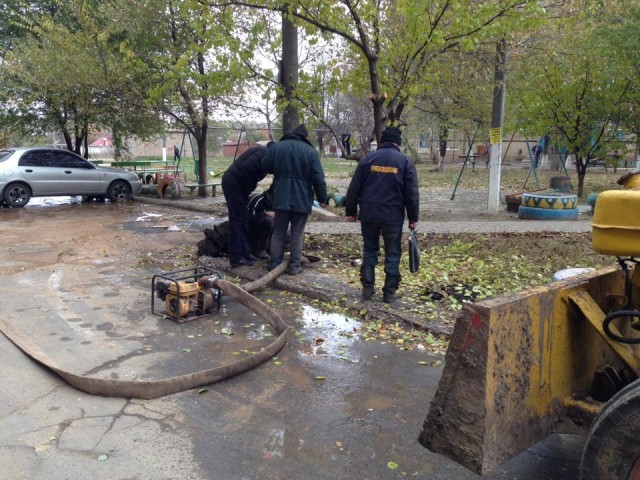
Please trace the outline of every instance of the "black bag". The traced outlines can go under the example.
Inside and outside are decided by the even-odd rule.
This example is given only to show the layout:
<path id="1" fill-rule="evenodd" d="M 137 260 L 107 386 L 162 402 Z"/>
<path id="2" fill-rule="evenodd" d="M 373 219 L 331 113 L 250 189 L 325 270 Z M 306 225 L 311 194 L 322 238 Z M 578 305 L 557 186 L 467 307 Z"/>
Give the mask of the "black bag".
<path id="1" fill-rule="evenodd" d="M 408 241 L 409 255 L 409 264 L 410 272 L 414 273 L 418 272 L 419 268 L 420 258 L 420 252 L 419 243 L 415 233 L 415 230 L 411 230 Z"/>

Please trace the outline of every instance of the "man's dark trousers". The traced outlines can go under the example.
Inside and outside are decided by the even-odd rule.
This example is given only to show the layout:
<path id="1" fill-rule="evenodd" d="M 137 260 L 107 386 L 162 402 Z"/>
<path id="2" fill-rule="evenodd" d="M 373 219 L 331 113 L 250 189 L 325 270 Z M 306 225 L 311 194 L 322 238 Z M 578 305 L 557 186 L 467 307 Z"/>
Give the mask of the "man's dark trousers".
<path id="1" fill-rule="evenodd" d="M 383 238 L 385 250 L 385 266 L 384 270 L 386 275 L 384 289 L 394 294 L 398 287 L 400 279 L 399 265 L 402 251 L 402 225 L 389 225 L 371 222 L 361 222 L 361 230 L 363 238 L 363 266 L 370 267 L 375 267 L 378 263 L 378 258 L 380 251 L 380 235 Z"/>
<path id="2" fill-rule="evenodd" d="M 248 213 L 246 206 L 248 195 L 237 185 L 228 185 L 226 189 L 223 184 L 223 190 L 227 205 L 229 216 L 229 260 L 231 264 L 239 263 L 250 255 L 250 249 L 247 237 Z M 232 180 L 230 184 L 236 184 Z"/>

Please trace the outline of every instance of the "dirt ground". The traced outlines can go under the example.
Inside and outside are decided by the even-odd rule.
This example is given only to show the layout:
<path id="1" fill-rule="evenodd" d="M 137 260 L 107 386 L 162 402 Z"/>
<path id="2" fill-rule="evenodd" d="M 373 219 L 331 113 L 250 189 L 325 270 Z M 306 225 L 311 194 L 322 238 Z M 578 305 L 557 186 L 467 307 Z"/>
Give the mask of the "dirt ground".
<path id="1" fill-rule="evenodd" d="M 158 236 L 150 235 L 140 236 L 132 229 L 121 228 L 122 224 L 126 223 L 131 213 L 131 206 L 126 204 L 81 204 L 80 200 L 69 200 L 66 196 L 64 200 L 51 200 L 33 199 L 31 207 L 23 209 L 0 209 L 3 223 L 3 239 L 7 253 L 3 270 L 5 274 L 10 274 L 30 268 L 39 268 L 63 261 L 69 257 L 73 257 L 74 262 L 89 264 L 101 263 L 117 258 L 122 261 L 136 264 L 148 257 L 161 258 L 166 257 L 170 259 L 174 250 L 195 241 L 197 234 L 180 230 L 168 235 Z M 177 210 L 173 216 L 175 221 L 186 221 L 189 215 Z M 96 225 L 96 215 L 103 213 L 106 208 L 110 214 L 107 220 L 100 216 L 100 223 Z M 160 231 L 168 228 L 157 225 L 151 228 Z M 73 214 L 69 214 L 69 203 L 74 207 Z M 37 221 L 39 231 L 34 231 L 34 225 Z M 55 205 L 62 202 L 67 204 L 63 207 Z M 32 212 L 38 210 L 37 219 Z M 62 213 L 61 208 L 67 211 Z"/>

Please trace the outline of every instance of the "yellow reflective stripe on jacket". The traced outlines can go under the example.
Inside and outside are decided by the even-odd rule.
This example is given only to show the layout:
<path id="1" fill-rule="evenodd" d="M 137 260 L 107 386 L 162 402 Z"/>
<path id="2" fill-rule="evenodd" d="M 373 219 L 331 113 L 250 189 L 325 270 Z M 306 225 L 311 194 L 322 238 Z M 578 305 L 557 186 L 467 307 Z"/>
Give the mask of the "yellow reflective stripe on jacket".
<path id="1" fill-rule="evenodd" d="M 373 165 L 371 166 L 371 170 L 372 172 L 383 173 L 387 173 L 396 174 L 398 173 L 398 169 L 399 168 L 395 167 Z"/>

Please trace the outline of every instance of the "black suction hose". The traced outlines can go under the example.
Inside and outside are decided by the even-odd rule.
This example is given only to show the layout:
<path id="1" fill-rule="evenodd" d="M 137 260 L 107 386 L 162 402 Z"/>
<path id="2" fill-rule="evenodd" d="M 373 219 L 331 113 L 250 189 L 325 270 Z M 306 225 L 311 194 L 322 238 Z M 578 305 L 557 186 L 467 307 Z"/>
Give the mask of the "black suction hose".
<path id="1" fill-rule="evenodd" d="M 633 317 L 640 318 L 640 311 L 630 310 L 621 310 L 608 314 L 603 321 L 603 329 L 606 334 L 611 338 L 621 343 L 628 344 L 640 344 L 640 337 L 622 337 L 612 332 L 610 326 L 611 322 L 617 318 L 622 317 Z"/>

